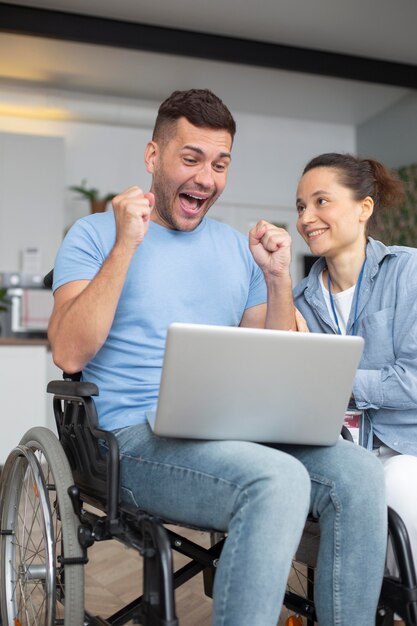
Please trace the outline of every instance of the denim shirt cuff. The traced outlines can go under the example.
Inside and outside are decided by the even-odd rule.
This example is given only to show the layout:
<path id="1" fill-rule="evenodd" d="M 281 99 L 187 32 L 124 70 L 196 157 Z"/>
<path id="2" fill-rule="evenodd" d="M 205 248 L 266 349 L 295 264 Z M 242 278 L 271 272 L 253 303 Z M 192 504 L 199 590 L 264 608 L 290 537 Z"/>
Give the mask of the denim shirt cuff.
<path id="1" fill-rule="evenodd" d="M 356 374 L 353 389 L 356 405 L 360 409 L 366 409 L 370 408 L 377 409 L 383 405 L 383 395 L 380 370 L 367 370 L 359 369 Z"/>

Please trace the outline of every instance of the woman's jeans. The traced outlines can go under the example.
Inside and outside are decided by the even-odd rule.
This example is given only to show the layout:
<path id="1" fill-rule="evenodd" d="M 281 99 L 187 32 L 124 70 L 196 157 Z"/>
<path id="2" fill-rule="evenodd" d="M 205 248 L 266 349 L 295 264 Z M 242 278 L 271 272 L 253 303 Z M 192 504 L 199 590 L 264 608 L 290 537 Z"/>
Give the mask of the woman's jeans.
<path id="1" fill-rule="evenodd" d="M 320 626 L 374 626 L 377 603 L 383 575 L 387 536 L 383 470 L 381 464 L 371 453 L 349 442 L 341 441 L 331 447 L 285 446 L 274 447 L 242 441 L 202 441 L 162 438 L 154 435 L 146 423 L 116 431 L 121 457 L 121 500 L 168 520 L 228 533 L 215 576 L 212 625 L 217 626 L 276 626 L 282 604 L 292 559 L 298 545 L 308 512 L 320 518 L 321 535 L 316 582 L 316 608 Z"/>

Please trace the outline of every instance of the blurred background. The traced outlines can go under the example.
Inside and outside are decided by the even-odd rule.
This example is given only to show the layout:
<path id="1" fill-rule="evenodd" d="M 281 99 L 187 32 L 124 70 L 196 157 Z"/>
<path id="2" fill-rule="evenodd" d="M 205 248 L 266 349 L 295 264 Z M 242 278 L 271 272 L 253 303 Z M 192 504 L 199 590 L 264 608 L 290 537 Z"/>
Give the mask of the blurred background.
<path id="1" fill-rule="evenodd" d="M 53 364 L 45 334 L 52 303 L 51 291 L 43 289 L 42 278 L 52 267 L 62 237 L 75 220 L 95 209 L 99 201 L 134 184 L 146 189 L 151 184 L 143 164 L 143 153 L 151 132 L 159 104 L 175 89 L 208 88 L 220 96 L 233 112 L 238 126 L 228 187 L 210 214 L 246 233 L 260 217 L 288 228 L 294 241 L 292 268 L 294 284 L 307 272 L 312 257 L 296 232 L 295 190 L 302 170 L 309 158 L 327 151 L 350 152 L 379 159 L 398 171 L 407 184 L 407 200 L 398 212 L 387 214 L 379 234 L 385 242 L 417 246 L 417 3 L 413 0 L 249 0 L 151 0 L 28 0 L 0 3 L 0 395 L 4 427 L 0 442 L 0 465 L 28 427 L 42 424 L 54 429 L 51 400 L 45 392 L 47 381 L 62 375 Z"/>
<path id="2" fill-rule="evenodd" d="M 412 177 L 417 159 L 417 46 L 416 42 L 417 4 L 412 0 L 352 0 L 348 3 L 332 0 L 261 0 L 256 3 L 245 0 L 213 0 L 203 3 L 192 0 L 155 0 L 151 3 L 138 0 L 29 0 L 0 4 L 0 271 L 21 271 L 29 269 L 47 272 L 53 265 L 55 252 L 66 229 L 79 217 L 90 211 L 89 199 L 69 188 L 81 184 L 104 197 L 135 183 L 145 188 L 150 184 L 143 165 L 143 150 L 148 140 L 159 103 L 175 89 L 210 88 L 224 100 L 236 117 L 238 128 L 229 183 L 212 216 L 228 222 L 245 232 L 260 216 L 288 227 L 294 238 L 293 280 L 297 281 L 303 276 L 306 250 L 295 232 L 294 195 L 300 172 L 310 157 L 325 151 L 349 151 L 379 158 L 393 168 L 407 168 L 406 175 Z M 393 236 L 416 244 L 415 212 L 393 220 L 400 228 Z"/>

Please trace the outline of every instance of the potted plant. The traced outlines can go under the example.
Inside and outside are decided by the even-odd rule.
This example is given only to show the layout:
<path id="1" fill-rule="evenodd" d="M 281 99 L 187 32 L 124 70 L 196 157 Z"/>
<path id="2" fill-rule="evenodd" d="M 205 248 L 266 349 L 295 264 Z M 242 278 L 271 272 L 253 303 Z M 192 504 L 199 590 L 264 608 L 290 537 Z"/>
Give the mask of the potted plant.
<path id="1" fill-rule="evenodd" d="M 6 312 L 10 303 L 10 302 L 7 296 L 7 289 L 3 288 L 0 288 L 0 312 Z"/>
<path id="2" fill-rule="evenodd" d="M 2 323 L 1 325 L 2 319 L 2 313 L 7 312 L 8 308 L 10 304 L 10 301 L 7 296 L 7 290 L 4 288 L 0 288 L 0 337 L 2 334 Z"/>
<path id="3" fill-rule="evenodd" d="M 87 188 L 87 183 L 86 179 L 83 179 L 80 185 L 74 185 L 69 187 L 71 190 L 76 192 L 85 198 L 89 200 L 90 204 L 90 209 L 91 213 L 104 212 L 106 209 L 107 204 L 117 193 L 109 193 L 104 196 L 101 196 L 98 189 L 94 188 Z"/>

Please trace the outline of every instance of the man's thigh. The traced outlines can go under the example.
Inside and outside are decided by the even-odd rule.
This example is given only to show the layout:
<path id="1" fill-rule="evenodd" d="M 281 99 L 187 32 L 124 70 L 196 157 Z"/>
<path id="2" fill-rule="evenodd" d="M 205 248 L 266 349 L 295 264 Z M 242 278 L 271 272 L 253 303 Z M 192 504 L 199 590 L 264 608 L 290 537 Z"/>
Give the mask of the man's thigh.
<path id="1" fill-rule="evenodd" d="M 339 500 L 355 504 L 360 504 L 367 501 L 367 499 L 376 500 L 380 503 L 384 498 L 384 483 L 381 465 L 377 463 L 373 454 L 360 446 L 341 439 L 334 446 L 279 446 L 280 449 L 292 455 L 304 465 L 308 472 L 312 482 L 311 513 L 319 516 L 318 503 L 326 492 L 331 496 L 336 493 Z M 322 500 L 320 506 L 325 505 Z"/>
<path id="2" fill-rule="evenodd" d="M 175 521 L 186 520 L 192 524 L 221 529 L 227 528 L 238 498 L 242 491 L 254 493 L 255 482 L 261 491 L 268 483 L 280 498 L 296 497 L 297 485 L 301 482 L 300 497 L 305 497 L 307 476 L 304 468 L 298 460 L 284 451 L 266 447 L 257 443 L 238 441 L 201 441 L 156 437 L 146 423 L 120 430 L 117 434 L 121 460 L 121 493 L 124 501 L 153 513 Z"/>

